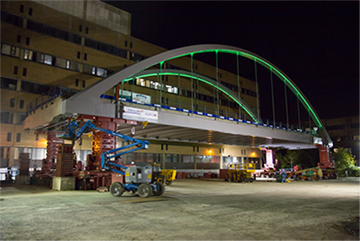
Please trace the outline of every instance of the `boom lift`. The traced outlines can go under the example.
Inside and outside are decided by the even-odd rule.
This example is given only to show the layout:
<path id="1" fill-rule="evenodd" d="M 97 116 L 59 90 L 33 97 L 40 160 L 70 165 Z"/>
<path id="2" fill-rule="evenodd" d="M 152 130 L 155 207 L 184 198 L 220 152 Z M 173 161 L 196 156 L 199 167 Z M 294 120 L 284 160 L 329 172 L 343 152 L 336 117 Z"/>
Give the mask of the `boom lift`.
<path id="1" fill-rule="evenodd" d="M 123 139 L 129 143 L 128 145 L 108 151 L 101 153 L 101 167 L 105 169 L 125 176 L 125 183 L 115 182 L 110 185 L 110 192 L 114 197 L 119 197 L 126 191 L 135 193 L 137 191 L 140 197 L 149 197 L 152 193 L 156 196 L 162 195 L 165 189 L 163 184 L 158 182 L 152 183 L 152 170 L 151 166 L 132 166 L 128 167 L 109 161 L 112 159 L 122 155 L 142 149 L 147 149 L 150 143 L 145 140 L 140 140 L 115 132 L 97 127 L 91 121 L 87 121 L 79 130 L 79 124 L 72 120 L 68 125 L 68 129 L 67 133 L 59 134 L 56 137 L 74 141 L 82 136 L 85 133 L 87 129 L 92 128 Z M 118 151 L 122 152 L 117 153 Z"/>

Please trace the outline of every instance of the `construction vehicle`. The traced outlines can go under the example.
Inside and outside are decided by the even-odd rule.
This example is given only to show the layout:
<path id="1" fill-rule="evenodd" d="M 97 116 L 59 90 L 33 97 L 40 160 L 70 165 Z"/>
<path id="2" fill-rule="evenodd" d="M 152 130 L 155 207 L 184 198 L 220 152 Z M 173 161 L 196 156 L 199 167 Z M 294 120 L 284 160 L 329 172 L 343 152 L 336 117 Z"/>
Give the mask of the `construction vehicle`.
<path id="1" fill-rule="evenodd" d="M 175 180 L 176 176 L 176 170 L 172 169 L 162 169 L 160 164 L 153 163 L 153 182 L 157 181 L 167 185 L 171 185 L 174 180 Z"/>
<path id="2" fill-rule="evenodd" d="M 287 174 L 287 178 L 293 179 L 297 181 L 308 180 L 306 181 L 311 181 L 315 180 L 317 181 L 321 179 L 322 173 L 321 175 L 322 169 L 319 167 L 313 167 L 315 168 L 311 168 L 300 170 L 290 172 Z"/>
<path id="3" fill-rule="evenodd" d="M 122 155 L 142 149 L 147 149 L 150 143 L 145 140 L 140 140 L 115 132 L 95 126 L 91 121 L 87 121 L 81 128 L 77 122 L 71 120 L 68 124 L 66 133 L 56 135 L 56 137 L 74 141 L 82 136 L 89 128 L 98 130 L 123 139 L 130 144 L 125 146 L 104 152 L 101 155 L 101 167 L 105 169 L 125 176 L 125 183 L 117 182 L 113 182 L 110 186 L 110 192 L 114 197 L 119 197 L 126 191 L 135 193 L 138 192 L 139 196 L 145 198 L 151 195 L 159 196 L 162 195 L 165 189 L 163 184 L 159 182 L 152 182 L 152 170 L 151 166 L 124 166 L 111 161 Z"/>
<path id="4" fill-rule="evenodd" d="M 231 182 L 252 182 L 256 180 L 255 169 L 255 164 L 253 163 L 245 163 L 247 164 L 241 163 L 231 163 L 227 165 L 228 172 L 226 176 L 225 180 Z"/>

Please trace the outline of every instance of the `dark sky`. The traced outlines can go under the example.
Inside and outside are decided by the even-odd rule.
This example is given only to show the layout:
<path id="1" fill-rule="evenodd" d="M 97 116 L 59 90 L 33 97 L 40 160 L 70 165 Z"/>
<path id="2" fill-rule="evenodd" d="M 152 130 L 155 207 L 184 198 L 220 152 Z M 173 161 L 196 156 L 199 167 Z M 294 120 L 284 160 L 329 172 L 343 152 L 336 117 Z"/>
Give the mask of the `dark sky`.
<path id="1" fill-rule="evenodd" d="M 223 44 L 242 48 L 257 54 L 273 63 L 289 76 L 302 91 L 309 100 L 321 118 L 332 118 L 359 115 L 359 1 L 343 2 L 323 1 L 319 2 L 287 1 L 272 2 L 234 1 L 223 2 L 213 1 L 182 2 L 164 1 L 153 2 L 133 1 L 105 1 L 132 14 L 132 36 L 163 47 L 168 49 L 172 49 L 197 44 Z M 259 79 L 261 97 L 268 96 L 266 92 L 270 85 L 268 80 Z M 270 101 L 261 101 L 262 110 L 264 114 L 271 106 Z M 284 96 L 284 90 L 280 91 Z"/>

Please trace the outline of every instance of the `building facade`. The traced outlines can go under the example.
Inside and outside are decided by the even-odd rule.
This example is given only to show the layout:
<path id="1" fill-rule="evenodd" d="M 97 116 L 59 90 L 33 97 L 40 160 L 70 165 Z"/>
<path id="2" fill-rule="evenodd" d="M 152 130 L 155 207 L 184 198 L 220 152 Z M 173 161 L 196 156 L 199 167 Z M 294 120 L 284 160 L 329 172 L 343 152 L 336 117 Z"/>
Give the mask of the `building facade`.
<path id="1" fill-rule="evenodd" d="M 45 102 L 60 89 L 70 95 L 82 90 L 99 80 L 109 75 L 146 58 L 167 50 L 132 36 L 131 35 L 131 14 L 100 1 L 36 1 L 1 1 L 1 150 L 1 166 L 16 166 L 19 153 L 26 152 L 30 154 L 33 163 L 46 157 L 47 134 L 36 134 L 31 130 L 24 131 L 22 124 L 28 112 Z M 163 104 L 198 110 L 236 118 L 246 118 L 246 113 L 243 113 L 235 103 L 225 96 L 217 96 L 213 89 L 198 82 L 174 76 L 166 76 L 160 80 L 156 77 L 134 79 L 123 85 L 123 92 L 144 94 L 151 97 L 151 103 Z M 261 153 L 256 147 L 186 144 L 173 142 L 151 142 L 150 149 L 130 154 L 124 159 L 142 162 L 163 162 L 163 166 L 194 169 L 201 168 L 219 169 L 226 161 L 255 161 L 260 168 Z M 161 68 L 187 70 L 213 78 L 240 95 L 253 110 L 259 113 L 257 88 L 254 81 L 244 78 L 238 79 L 236 74 L 223 70 L 216 71 L 215 67 L 195 59 L 190 67 L 188 57 L 167 62 Z M 91 153 L 91 138 L 85 136 L 81 146 L 75 145 L 78 158 L 84 162 L 87 154 Z M 112 89 L 104 94 L 115 96 Z"/>
<path id="2" fill-rule="evenodd" d="M 334 148 L 338 148 L 342 147 L 347 148 L 355 156 L 355 160 L 359 163 L 360 147 L 360 143 L 359 120 L 359 116 L 352 116 L 350 117 L 337 118 L 329 119 L 325 119 L 323 122 L 329 134 L 332 139 L 334 144 Z"/>

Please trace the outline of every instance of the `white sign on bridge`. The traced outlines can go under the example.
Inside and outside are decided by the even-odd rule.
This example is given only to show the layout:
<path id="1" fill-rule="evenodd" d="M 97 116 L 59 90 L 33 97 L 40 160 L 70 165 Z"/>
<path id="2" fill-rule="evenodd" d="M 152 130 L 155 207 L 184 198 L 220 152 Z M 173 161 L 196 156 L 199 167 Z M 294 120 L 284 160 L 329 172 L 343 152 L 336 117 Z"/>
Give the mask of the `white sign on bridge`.
<path id="1" fill-rule="evenodd" d="M 132 107 L 124 106 L 123 118 L 126 119 L 141 121 L 148 121 L 153 123 L 157 123 L 158 121 L 158 113 L 157 111 L 141 109 Z"/>

